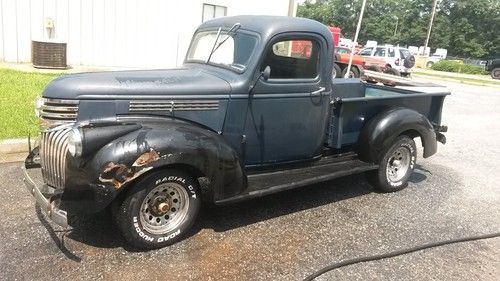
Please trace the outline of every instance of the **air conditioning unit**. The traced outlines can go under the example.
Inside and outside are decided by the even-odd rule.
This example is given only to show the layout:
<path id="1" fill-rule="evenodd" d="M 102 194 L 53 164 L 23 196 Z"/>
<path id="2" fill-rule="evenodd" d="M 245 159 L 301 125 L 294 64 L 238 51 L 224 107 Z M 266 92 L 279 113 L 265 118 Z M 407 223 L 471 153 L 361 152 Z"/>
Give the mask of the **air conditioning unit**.
<path id="1" fill-rule="evenodd" d="M 63 69 L 67 68 L 67 43 L 58 42 L 52 41 L 38 41 L 32 40 L 32 63 L 35 68 L 44 68 L 59 69 Z"/>

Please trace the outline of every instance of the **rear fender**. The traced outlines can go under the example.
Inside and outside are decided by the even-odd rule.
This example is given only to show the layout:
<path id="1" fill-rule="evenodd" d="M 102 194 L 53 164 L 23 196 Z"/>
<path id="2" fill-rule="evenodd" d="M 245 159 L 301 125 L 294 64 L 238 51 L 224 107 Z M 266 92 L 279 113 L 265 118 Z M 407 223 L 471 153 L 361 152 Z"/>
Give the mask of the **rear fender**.
<path id="1" fill-rule="evenodd" d="M 411 137 L 420 136 L 424 147 L 424 158 L 429 157 L 436 153 L 437 147 L 436 134 L 432 125 L 425 116 L 413 110 L 405 108 L 393 108 L 380 113 L 372 118 L 363 128 L 360 134 L 358 142 L 359 146 L 359 154 L 362 160 L 375 163 L 378 163 L 386 149 L 391 146 L 396 138 L 401 135 L 406 133 Z"/>

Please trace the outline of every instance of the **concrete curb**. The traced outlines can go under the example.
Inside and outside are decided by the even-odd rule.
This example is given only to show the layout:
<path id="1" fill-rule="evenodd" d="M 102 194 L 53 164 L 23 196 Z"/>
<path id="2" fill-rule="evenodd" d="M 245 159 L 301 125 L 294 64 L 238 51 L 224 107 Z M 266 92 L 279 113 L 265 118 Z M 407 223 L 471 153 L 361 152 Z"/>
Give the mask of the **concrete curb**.
<path id="1" fill-rule="evenodd" d="M 10 139 L 0 140 L 0 163 L 5 163 L 23 161 L 27 155 L 29 151 L 28 138 L 23 138 L 21 139 Z M 31 144 L 33 148 L 35 144 L 35 139 L 31 138 Z"/>

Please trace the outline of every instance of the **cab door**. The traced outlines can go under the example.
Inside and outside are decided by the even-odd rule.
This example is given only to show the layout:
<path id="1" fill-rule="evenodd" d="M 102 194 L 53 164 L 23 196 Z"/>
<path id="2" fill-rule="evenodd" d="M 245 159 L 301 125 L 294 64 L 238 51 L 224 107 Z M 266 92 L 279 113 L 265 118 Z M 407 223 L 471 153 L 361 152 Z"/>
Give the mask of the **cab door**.
<path id="1" fill-rule="evenodd" d="M 248 112 L 244 132 L 246 139 L 244 158 L 247 165 L 262 165 L 307 160 L 321 155 L 323 145 L 325 140 L 328 108 L 331 89 L 331 81 L 328 73 L 331 69 L 331 62 L 327 63 L 326 43 L 322 37 L 311 34 L 298 34 L 294 35 L 283 35 L 270 41 L 261 60 L 259 72 L 269 66 L 271 70 L 269 79 L 259 79 L 248 101 Z"/>

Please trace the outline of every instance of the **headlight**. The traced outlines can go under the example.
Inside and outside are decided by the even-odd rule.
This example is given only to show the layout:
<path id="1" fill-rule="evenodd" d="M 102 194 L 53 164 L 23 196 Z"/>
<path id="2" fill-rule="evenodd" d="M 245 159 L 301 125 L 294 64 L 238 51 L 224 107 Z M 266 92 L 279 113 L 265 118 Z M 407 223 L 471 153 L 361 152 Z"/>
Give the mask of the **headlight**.
<path id="1" fill-rule="evenodd" d="M 83 147 L 82 149 L 83 136 L 82 131 L 78 128 L 74 128 L 69 132 L 68 139 L 68 150 L 71 155 L 75 157 L 78 157 L 82 155 L 82 153 Z"/>
<path id="2" fill-rule="evenodd" d="M 40 97 L 38 97 L 35 102 L 35 114 L 38 118 L 39 116 L 40 118 L 41 108 L 44 104 L 44 99 Z"/>

